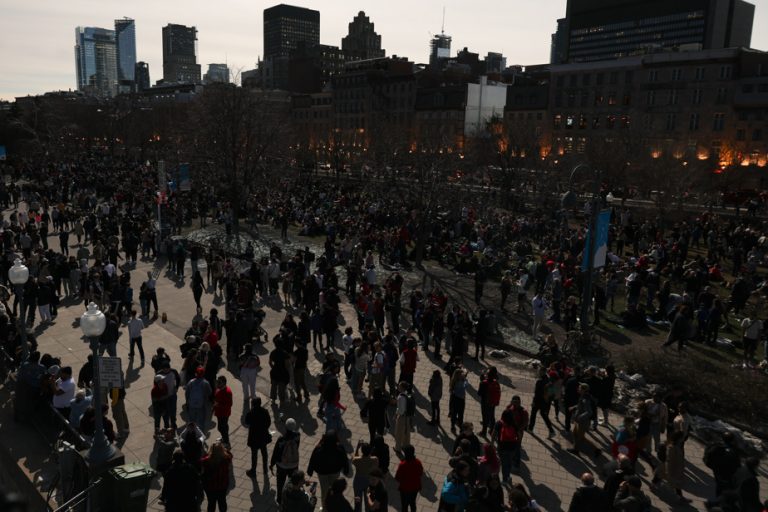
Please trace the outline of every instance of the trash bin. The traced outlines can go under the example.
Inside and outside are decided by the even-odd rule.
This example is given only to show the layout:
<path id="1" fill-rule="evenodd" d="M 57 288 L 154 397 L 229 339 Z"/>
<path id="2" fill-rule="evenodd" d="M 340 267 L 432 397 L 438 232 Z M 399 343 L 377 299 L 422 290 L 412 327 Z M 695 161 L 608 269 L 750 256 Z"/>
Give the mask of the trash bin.
<path id="1" fill-rule="evenodd" d="M 99 510 L 114 512 L 144 512 L 147 508 L 149 491 L 151 482 L 155 475 L 155 471 L 149 465 L 138 463 L 121 465 L 111 469 L 103 477 L 101 497 Z"/>

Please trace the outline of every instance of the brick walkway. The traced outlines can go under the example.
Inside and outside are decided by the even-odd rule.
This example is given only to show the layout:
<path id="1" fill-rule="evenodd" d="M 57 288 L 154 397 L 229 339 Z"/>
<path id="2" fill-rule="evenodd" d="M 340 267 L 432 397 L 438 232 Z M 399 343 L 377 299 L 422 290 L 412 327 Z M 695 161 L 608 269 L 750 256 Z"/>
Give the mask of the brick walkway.
<path id="1" fill-rule="evenodd" d="M 127 359 L 128 345 L 127 332 L 119 339 L 118 354 L 122 358 L 127 388 L 126 406 L 131 426 L 131 433 L 122 446 L 127 462 L 154 460 L 153 424 L 148 411 L 153 373 L 148 362 L 157 347 L 165 347 L 172 359 L 173 367 L 179 369 L 182 361 L 178 349 L 181 337 L 191 321 L 195 308 L 189 284 L 190 273 L 188 264 L 186 281 L 176 281 L 163 270 L 158 281 L 159 310 L 167 314 L 168 322 L 153 321 L 144 332 L 144 345 L 148 365 L 139 367 L 138 357 L 132 362 Z M 555 439 L 547 439 L 545 426 L 539 420 L 535 431 L 524 439 L 523 471 L 513 481 L 521 481 L 544 509 L 550 512 L 567 509 L 582 472 L 596 469 L 591 459 L 575 457 L 564 450 L 569 446 L 560 424 Z M 439 492 L 448 469 L 448 451 L 454 442 L 450 431 L 425 425 L 429 404 L 424 395 L 429 377 L 435 368 L 442 368 L 442 362 L 421 354 L 415 381 L 417 392 L 417 416 L 412 441 L 428 475 L 419 502 L 419 510 L 436 511 Z M 260 473 L 256 482 L 243 474 L 250 464 L 249 452 L 246 446 L 246 429 L 239 420 L 243 410 L 242 389 L 229 367 L 220 372 L 227 376 L 236 398 L 230 423 L 236 483 L 228 498 L 231 511 L 249 510 L 274 511 L 274 476 L 266 483 Z M 72 365 L 77 372 L 89 352 L 74 321 L 83 311 L 79 304 L 74 305 L 64 300 L 55 323 L 39 333 L 40 350 L 60 356 L 64 365 Z M 691 506 L 675 507 L 676 499 L 672 491 L 664 487 L 655 494 L 645 487 L 658 510 L 704 510 L 703 501 L 712 493 L 713 483 L 709 470 L 702 463 L 702 446 L 694 441 L 688 444 L 685 493 L 695 500 Z M 315 416 L 316 397 L 307 405 L 292 406 L 272 411 L 274 429 L 283 430 L 282 422 L 274 420 L 278 412 L 297 419 L 301 427 L 301 467 L 306 468 L 311 451 L 325 427 Z M 515 360 L 489 361 L 498 367 L 502 376 L 502 403 L 507 403 L 513 394 L 522 395 L 525 406 L 529 407 L 534 375 Z M 343 434 L 346 449 L 351 452 L 358 439 L 367 439 L 368 432 L 347 386 L 342 383 L 341 402 L 349 406 L 343 418 L 347 430 Z M 469 360 L 470 386 L 465 417 L 479 426 L 480 411 L 476 392 L 479 372 L 486 365 Z M 264 326 L 273 335 L 286 312 L 270 304 Z M 591 436 L 600 448 L 607 449 L 611 433 L 608 428 L 602 427 Z M 135 290 L 151 267 L 151 263 L 140 263 L 132 275 Z M 400 510 L 396 486 L 391 478 L 387 478 L 391 510 Z M 158 501 L 160 483 L 155 481 L 150 497 L 150 510 L 163 510 Z M 262 370 L 258 383 L 258 391 L 266 397 L 269 389 L 268 370 Z M 310 354 L 310 373 L 317 376 L 322 364 L 318 354 Z M 203 296 L 204 311 L 222 304 L 212 301 L 212 294 Z M 344 302 L 341 312 L 348 321 L 355 317 L 350 305 Z M 645 483 L 649 483 L 650 471 L 644 464 L 640 470 Z M 210 426 L 210 439 L 217 439 L 216 427 Z M 447 393 L 444 393 L 443 413 L 447 412 Z M 614 414 L 610 424 L 617 425 L 621 419 Z M 308 383 L 309 389 L 316 389 L 313 378 Z M 387 434 L 387 443 L 392 447 L 393 439 Z M 263 355 L 271 348 L 270 344 L 263 348 Z M 392 472 L 397 458 L 393 455 Z M 600 463 L 608 462 L 604 455 Z"/>

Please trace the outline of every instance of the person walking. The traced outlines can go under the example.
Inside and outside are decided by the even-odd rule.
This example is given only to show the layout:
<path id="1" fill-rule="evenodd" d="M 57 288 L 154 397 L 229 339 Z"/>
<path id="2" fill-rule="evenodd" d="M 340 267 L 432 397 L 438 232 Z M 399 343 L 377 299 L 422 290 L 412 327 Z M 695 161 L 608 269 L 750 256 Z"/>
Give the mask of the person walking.
<path id="1" fill-rule="evenodd" d="M 246 471 L 246 475 L 252 478 L 256 478 L 256 470 L 258 454 L 260 451 L 262 458 L 264 479 L 268 479 L 268 464 L 267 445 L 271 442 L 272 436 L 269 430 L 271 423 L 271 417 L 269 411 L 262 406 L 261 398 L 257 397 L 250 401 L 251 408 L 245 416 L 245 423 L 248 427 L 247 444 L 251 451 L 251 467 Z"/>
<path id="2" fill-rule="evenodd" d="M 113 388 L 110 390 L 111 408 L 115 426 L 117 439 L 124 439 L 130 432 L 129 422 L 125 407 L 125 399 L 126 393 L 125 389 L 121 387 L 122 388 Z"/>
<path id="3" fill-rule="evenodd" d="M 555 434 L 553 426 L 549 417 L 550 407 L 555 394 L 554 387 L 554 377 L 548 377 L 545 367 L 539 370 L 539 377 L 536 381 L 530 415 L 530 421 L 527 429 L 532 432 L 535 426 L 536 418 L 538 413 L 544 422 L 549 432 L 549 438 L 554 437 Z"/>
<path id="4" fill-rule="evenodd" d="M 215 512 L 218 504 L 219 512 L 227 512 L 227 507 L 226 496 L 230 486 L 229 477 L 232 465 L 232 455 L 227 449 L 222 442 L 217 442 L 212 444 L 207 455 L 201 459 L 202 473 L 202 484 L 207 500 L 207 512 Z"/>
<path id="5" fill-rule="evenodd" d="M 532 325 L 532 335 L 533 339 L 538 339 L 539 331 L 544 322 L 547 305 L 540 291 L 537 291 L 531 303 L 532 307 L 533 322 Z"/>
<path id="6" fill-rule="evenodd" d="M 685 476 L 685 458 L 683 446 L 684 442 L 684 435 L 682 431 L 673 431 L 669 435 L 665 444 L 665 454 L 663 462 L 656 467 L 652 482 L 653 485 L 657 485 L 663 480 L 667 482 L 675 491 L 681 504 L 686 504 L 691 503 L 690 499 L 683 496 L 682 487 Z"/>
<path id="7" fill-rule="evenodd" d="M 212 394 L 211 386 L 205 378 L 205 369 L 199 365 L 195 371 L 195 377 L 186 384 L 185 389 L 185 395 L 189 420 L 199 426 L 201 430 L 205 431 L 207 422 L 206 407 L 207 402 L 210 401 Z"/>
<path id="8" fill-rule="evenodd" d="M 347 480 L 342 477 L 338 477 L 332 484 L 325 501 L 324 508 L 325 510 L 337 512 L 352 512 L 359 509 L 353 509 L 352 505 L 348 502 L 344 496 L 344 493 L 347 488 Z M 359 506 L 361 502 L 359 498 L 355 498 L 355 507 Z"/>
<path id="9" fill-rule="evenodd" d="M 320 502 L 324 502 L 331 485 L 339 476 L 342 471 L 348 477 L 350 473 L 350 465 L 346 452 L 339 442 L 338 437 L 336 432 L 330 431 L 323 435 L 317 446 L 313 450 L 307 468 L 307 475 L 311 477 L 313 473 L 317 472 L 321 490 Z"/>
<path id="10" fill-rule="evenodd" d="M 229 430 L 229 420 L 233 403 L 233 392 L 227 384 L 226 376 L 221 375 L 216 378 L 216 390 L 214 393 L 213 413 L 217 421 L 217 429 L 221 435 L 221 441 L 226 447 L 230 447 Z"/>
<path id="11" fill-rule="evenodd" d="M 416 512 L 416 500 L 422 487 L 422 479 L 424 471 L 421 461 L 415 455 L 415 449 L 413 445 L 407 444 L 402 449 L 403 455 L 403 459 L 399 464 L 394 477 L 398 484 L 398 489 L 400 493 L 402 512 Z"/>
<path id="12" fill-rule="evenodd" d="M 292 418 L 288 418 L 285 423 L 286 433 L 280 436 L 275 444 L 269 466 L 271 472 L 277 466 L 276 483 L 279 490 L 284 488 L 286 479 L 297 471 L 299 466 L 299 453 L 300 437 L 298 423 Z M 283 494 L 278 492 L 277 497 L 278 504 L 281 502 Z"/>
<path id="13" fill-rule="evenodd" d="M 415 399 L 411 391 L 409 383 L 402 381 L 398 387 L 399 393 L 396 403 L 395 428 L 394 436 L 395 438 L 395 451 L 398 452 L 406 445 L 410 444 L 410 437 L 413 426 L 413 420 L 416 408 Z"/>
<path id="14" fill-rule="evenodd" d="M 128 323 L 127 326 L 129 338 L 129 357 L 131 360 L 134 356 L 134 346 L 138 349 L 142 365 L 145 363 L 145 356 L 142 341 L 142 331 L 144 328 L 144 324 L 142 319 L 137 317 L 137 311 L 134 309 L 131 310 L 131 318 Z"/>
<path id="15" fill-rule="evenodd" d="M 259 370 L 261 368 L 259 356 L 254 352 L 255 346 L 251 344 L 245 344 L 244 351 L 240 356 L 240 372 L 239 376 L 243 389 L 243 397 L 246 404 L 256 397 L 256 382 Z"/>
<path id="16" fill-rule="evenodd" d="M 194 271 L 191 282 L 191 286 L 195 302 L 197 308 L 201 308 L 201 299 L 204 289 L 204 282 L 201 273 L 198 271 Z"/>
<path id="17" fill-rule="evenodd" d="M 352 465 L 355 469 L 355 473 L 353 481 L 353 491 L 355 499 L 355 512 L 360 512 L 362 506 L 362 502 L 365 497 L 365 492 L 369 484 L 369 475 L 372 470 L 379 467 L 379 462 L 378 457 L 372 456 L 372 446 L 368 443 L 358 441 L 352 460 Z"/>
<path id="18" fill-rule="evenodd" d="M 572 407 L 573 423 L 573 447 L 567 450 L 577 456 L 580 452 L 579 445 L 589 447 L 595 458 L 599 456 L 600 450 L 592 445 L 586 438 L 586 434 L 592 421 L 593 416 L 595 412 L 594 402 L 590 394 L 590 387 L 583 383 L 579 385 L 579 400 L 577 404 Z"/>
<path id="19" fill-rule="evenodd" d="M 494 367 L 489 367 L 478 389 L 478 394 L 481 400 L 481 413 L 482 423 L 481 436 L 485 437 L 488 431 L 492 429 L 495 424 L 495 411 L 500 402 L 501 394 L 501 390 L 498 378 L 498 370 Z"/>

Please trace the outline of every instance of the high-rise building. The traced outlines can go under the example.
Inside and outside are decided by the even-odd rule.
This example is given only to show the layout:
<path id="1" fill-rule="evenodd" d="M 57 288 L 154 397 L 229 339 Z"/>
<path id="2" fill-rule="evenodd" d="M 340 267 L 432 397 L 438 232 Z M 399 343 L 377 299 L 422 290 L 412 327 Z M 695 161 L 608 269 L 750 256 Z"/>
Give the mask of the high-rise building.
<path id="1" fill-rule="evenodd" d="M 127 18 L 115 20 L 115 33 L 117 48 L 117 68 L 118 80 L 121 91 L 125 90 L 127 92 L 132 91 L 135 77 L 136 57 L 136 40 L 135 23 L 133 19 Z"/>
<path id="2" fill-rule="evenodd" d="M 145 90 L 150 88 L 150 80 L 149 65 L 145 62 L 141 61 L 136 63 L 135 67 L 134 80 L 134 86 L 136 92 L 141 92 Z"/>
<path id="3" fill-rule="evenodd" d="M 663 51 L 712 49 L 750 46 L 755 6 L 742 0 L 568 0 L 566 17 L 558 22 L 558 32 L 553 36 L 552 63 L 583 62 L 613 59 L 633 55 Z"/>
<path id="4" fill-rule="evenodd" d="M 230 83 L 230 78 L 229 69 L 227 64 L 218 64 L 212 63 L 208 65 L 208 69 L 203 78 L 203 82 L 207 84 L 210 83 Z"/>
<path id="5" fill-rule="evenodd" d="M 342 49 L 345 53 L 348 60 L 366 60 L 376 58 L 381 58 L 385 56 L 385 51 L 381 47 L 381 36 L 376 33 L 374 29 L 374 23 L 370 22 L 369 17 L 365 15 L 364 11 L 360 11 L 349 25 L 348 35 L 342 39 Z"/>
<path id="6" fill-rule="evenodd" d="M 94 95 L 110 97 L 116 95 L 118 82 L 117 69 L 117 51 L 115 35 L 115 31 L 96 27 L 77 27 L 75 51 L 77 83 L 78 90 Z"/>
<path id="7" fill-rule="evenodd" d="M 201 76 L 201 66 L 196 62 L 197 44 L 197 28 L 174 24 L 169 24 L 162 28 L 163 42 L 163 83 L 181 82 L 194 83 L 200 82 Z"/>
<path id="8" fill-rule="evenodd" d="M 441 32 L 441 34 L 434 36 L 430 42 L 430 56 L 429 63 L 430 67 L 441 67 L 444 62 L 450 58 L 451 43 L 452 37 Z"/>
<path id="9" fill-rule="evenodd" d="M 490 52 L 485 56 L 486 73 L 502 73 L 506 68 L 506 59 L 501 53 L 495 52 Z"/>
<path id="10" fill-rule="evenodd" d="M 320 36 L 320 15 L 318 11 L 284 4 L 280 4 L 264 10 L 263 18 L 264 32 L 264 55 L 263 78 L 264 85 L 269 88 L 286 88 L 288 84 L 288 65 L 291 52 L 297 48 L 300 43 L 304 43 L 310 46 L 319 44 Z"/>

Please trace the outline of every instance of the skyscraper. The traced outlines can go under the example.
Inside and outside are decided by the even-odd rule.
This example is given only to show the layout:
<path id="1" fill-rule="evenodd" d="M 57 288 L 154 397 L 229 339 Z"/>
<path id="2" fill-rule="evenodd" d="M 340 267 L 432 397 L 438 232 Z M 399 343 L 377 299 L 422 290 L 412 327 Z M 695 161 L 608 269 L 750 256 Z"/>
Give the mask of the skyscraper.
<path id="1" fill-rule="evenodd" d="M 742 0 L 568 0 L 566 18 L 558 20 L 558 29 L 553 38 L 552 59 L 554 63 L 598 61 L 645 53 L 685 49 L 695 50 L 750 46 L 755 6 Z"/>
<path id="2" fill-rule="evenodd" d="M 196 83 L 201 81 L 201 66 L 196 62 L 197 32 L 196 28 L 175 24 L 169 24 L 162 28 L 163 44 L 163 82 L 169 83 L 178 82 Z"/>
<path id="3" fill-rule="evenodd" d="M 230 83 L 230 78 L 229 69 L 227 64 L 220 64 L 212 63 L 208 65 L 208 69 L 203 78 L 204 83 Z"/>
<path id="4" fill-rule="evenodd" d="M 452 39 L 451 36 L 445 35 L 442 31 L 441 34 L 435 35 L 430 42 L 430 56 L 429 63 L 430 67 L 442 67 L 442 63 L 450 58 L 451 43 Z"/>
<path id="5" fill-rule="evenodd" d="M 381 58 L 385 56 L 385 52 L 381 47 L 381 36 L 376 33 L 374 29 L 374 23 L 370 22 L 369 17 L 365 15 L 364 11 L 360 11 L 349 25 L 348 35 L 342 39 L 342 49 L 346 55 L 348 60 L 366 60 L 376 58 Z"/>
<path id="6" fill-rule="evenodd" d="M 78 90 L 90 94 L 109 97 L 116 95 L 118 82 L 117 71 L 117 49 L 115 31 L 96 27 L 77 27 L 75 51 L 77 83 Z"/>
<path id="7" fill-rule="evenodd" d="M 134 80 L 135 92 L 141 92 L 150 88 L 150 80 L 149 65 L 145 62 L 141 61 L 136 63 L 135 69 Z"/>
<path id="8" fill-rule="evenodd" d="M 136 58 L 136 40 L 135 23 L 133 19 L 127 18 L 119 19 L 114 21 L 117 50 L 117 71 L 119 84 L 121 88 L 125 87 L 129 90 L 133 89 L 133 84 L 135 76 Z"/>
<path id="9" fill-rule="evenodd" d="M 286 88 L 288 84 L 288 63 L 291 52 L 302 42 L 309 46 L 319 44 L 320 37 L 320 15 L 318 11 L 284 4 L 280 4 L 264 10 L 263 18 L 264 30 L 264 69 L 263 80 L 266 87 L 275 88 Z"/>

